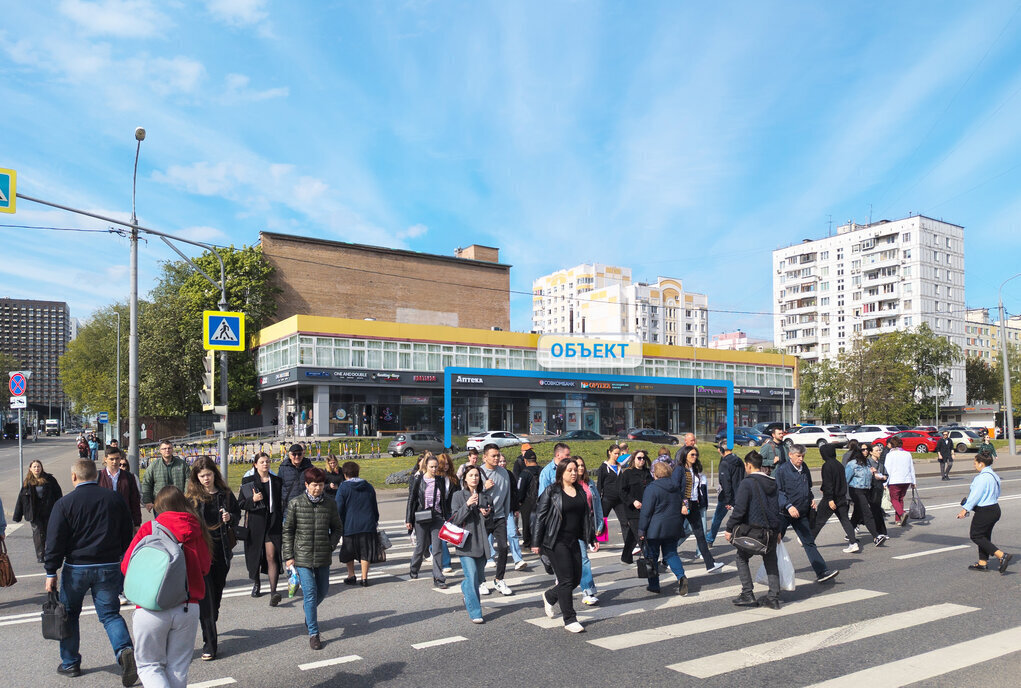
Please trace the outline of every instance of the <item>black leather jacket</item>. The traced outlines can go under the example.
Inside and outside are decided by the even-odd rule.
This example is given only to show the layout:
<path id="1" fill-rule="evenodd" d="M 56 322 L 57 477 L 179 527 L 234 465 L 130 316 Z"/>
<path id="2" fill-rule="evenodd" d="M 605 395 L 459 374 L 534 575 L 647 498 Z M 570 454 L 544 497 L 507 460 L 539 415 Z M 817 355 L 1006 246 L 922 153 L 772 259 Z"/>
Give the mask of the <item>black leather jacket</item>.
<path id="1" fill-rule="evenodd" d="M 540 496 L 536 507 L 535 518 L 535 531 L 533 535 L 533 542 L 544 548 L 552 549 L 557 541 L 563 518 L 563 490 L 562 486 L 555 484 L 548 487 Z M 592 514 L 592 509 L 589 505 L 587 516 L 584 520 L 584 541 L 589 544 L 594 543 L 596 534 Z M 576 489 L 584 495 L 584 491 L 579 485 Z"/>

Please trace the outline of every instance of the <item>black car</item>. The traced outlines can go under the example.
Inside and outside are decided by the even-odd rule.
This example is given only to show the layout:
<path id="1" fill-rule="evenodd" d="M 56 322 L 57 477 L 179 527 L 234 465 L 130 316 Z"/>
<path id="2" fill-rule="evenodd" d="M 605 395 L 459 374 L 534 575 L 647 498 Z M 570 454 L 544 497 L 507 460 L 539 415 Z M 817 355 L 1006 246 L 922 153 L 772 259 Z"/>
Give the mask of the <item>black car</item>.
<path id="1" fill-rule="evenodd" d="M 603 436 L 593 431 L 581 429 L 583 430 L 574 430 L 552 438 L 555 441 L 564 441 L 562 442 L 577 441 L 604 440 Z"/>
<path id="2" fill-rule="evenodd" d="M 660 430 L 649 428 L 635 428 L 628 431 L 626 438 L 627 440 L 646 441 L 654 443 L 675 445 L 679 444 L 679 440 L 674 436 Z"/>

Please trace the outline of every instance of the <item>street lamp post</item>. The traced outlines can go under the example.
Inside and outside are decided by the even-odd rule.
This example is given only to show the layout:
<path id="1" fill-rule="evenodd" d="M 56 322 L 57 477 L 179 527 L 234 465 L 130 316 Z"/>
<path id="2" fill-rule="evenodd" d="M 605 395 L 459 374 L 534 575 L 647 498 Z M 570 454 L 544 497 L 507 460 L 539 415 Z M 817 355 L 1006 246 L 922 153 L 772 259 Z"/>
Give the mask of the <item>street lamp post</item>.
<path id="1" fill-rule="evenodd" d="M 1002 363 L 1004 386 L 1005 412 L 1005 426 L 1004 430 L 1008 438 L 1009 453 L 1014 456 L 1016 452 L 1016 444 L 1014 434 L 1014 420 L 1012 406 L 1012 396 L 1009 366 L 1008 345 L 1006 333 L 1007 325 L 1002 295 L 1003 287 L 1009 282 L 1021 276 L 1021 272 L 1007 279 L 1000 285 L 998 293 L 998 304 L 1000 324 L 1000 333 L 1002 353 Z"/>
<path id="2" fill-rule="evenodd" d="M 136 213 L 136 196 L 137 168 L 141 143 L 145 138 L 146 133 L 144 128 L 139 127 L 135 129 L 136 152 L 133 175 L 132 194 L 132 208 L 130 236 L 130 280 L 129 323 L 129 423 L 128 454 L 129 466 L 132 473 L 139 474 L 139 439 L 138 408 L 139 404 L 138 353 L 138 242 L 139 232 Z"/>
<path id="3" fill-rule="evenodd" d="M 116 426 L 117 427 L 116 438 L 119 445 L 120 439 L 120 429 L 121 425 L 120 408 L 120 402 L 121 398 L 120 391 L 120 355 L 121 333 L 121 316 L 119 311 L 115 311 L 117 317 L 116 352 Z"/>

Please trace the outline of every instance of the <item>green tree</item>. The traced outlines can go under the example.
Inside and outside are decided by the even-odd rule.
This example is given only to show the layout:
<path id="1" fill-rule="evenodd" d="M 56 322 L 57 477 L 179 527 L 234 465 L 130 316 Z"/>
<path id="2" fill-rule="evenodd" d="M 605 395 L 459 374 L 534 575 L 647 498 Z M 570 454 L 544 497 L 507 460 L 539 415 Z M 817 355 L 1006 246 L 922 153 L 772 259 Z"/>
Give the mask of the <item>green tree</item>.
<path id="1" fill-rule="evenodd" d="M 967 400 L 971 402 L 994 402 L 1002 397 L 1003 385 L 999 370 L 984 359 L 970 356 L 965 361 Z"/>
<path id="2" fill-rule="evenodd" d="M 841 382 L 838 367 L 833 360 L 823 360 L 816 362 L 802 362 L 799 366 L 799 386 L 802 409 L 806 417 L 819 419 L 824 423 L 831 423 L 840 419 L 841 401 Z"/>
<path id="3" fill-rule="evenodd" d="M 912 369 L 905 361 L 895 341 L 888 336 L 869 340 L 857 337 L 850 350 L 839 356 L 839 386 L 842 400 L 841 415 L 843 419 L 861 423 L 912 423 L 915 410 L 912 393 Z"/>
<path id="4" fill-rule="evenodd" d="M 79 329 L 78 336 L 68 344 L 65 354 L 59 359 L 59 375 L 64 392 L 68 395 L 76 412 L 86 414 L 107 411 L 112 413 L 116 406 L 117 312 L 121 315 L 121 394 L 122 404 L 126 404 L 128 385 L 128 340 L 129 306 L 125 304 L 113 304 L 97 311 Z"/>

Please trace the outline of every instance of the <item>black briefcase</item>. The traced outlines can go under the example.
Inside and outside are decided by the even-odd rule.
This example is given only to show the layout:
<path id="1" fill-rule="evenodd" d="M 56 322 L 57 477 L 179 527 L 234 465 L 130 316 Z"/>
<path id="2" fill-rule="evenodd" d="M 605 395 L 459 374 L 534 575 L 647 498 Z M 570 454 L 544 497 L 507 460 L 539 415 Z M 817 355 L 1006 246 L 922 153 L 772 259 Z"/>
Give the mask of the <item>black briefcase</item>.
<path id="1" fill-rule="evenodd" d="M 71 636 L 68 621 L 68 617 L 65 607 L 60 601 L 57 592 L 49 592 L 47 600 L 42 607 L 42 634 L 45 639 L 61 641 Z"/>

